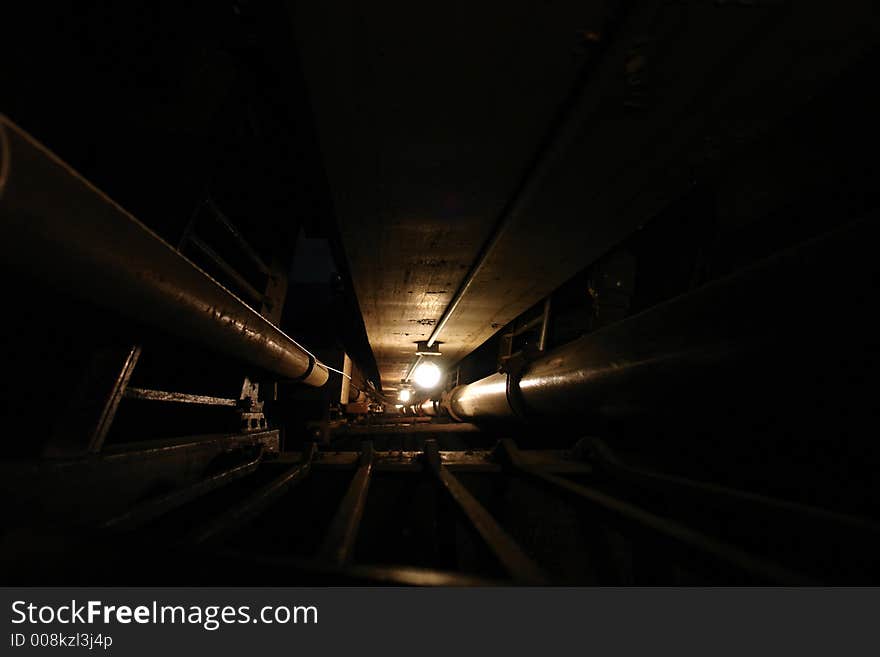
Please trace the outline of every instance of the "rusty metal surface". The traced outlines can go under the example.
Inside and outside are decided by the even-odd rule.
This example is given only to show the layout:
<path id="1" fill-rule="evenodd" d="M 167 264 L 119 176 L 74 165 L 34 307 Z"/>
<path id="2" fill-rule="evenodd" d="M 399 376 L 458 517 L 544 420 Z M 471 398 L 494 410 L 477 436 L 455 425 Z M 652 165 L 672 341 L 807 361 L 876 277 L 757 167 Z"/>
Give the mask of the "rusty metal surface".
<path id="1" fill-rule="evenodd" d="M 267 430 L 261 432 L 226 434 L 212 434 L 127 443 L 120 443 L 108 446 L 99 453 L 76 458 L 45 459 L 35 460 L 10 460 L 0 461 L 0 474 L 10 474 L 18 472 L 28 476 L 44 472 L 52 472 L 56 473 L 70 470 L 100 468 L 104 465 L 114 465 L 120 463 L 144 463 L 157 458 L 188 458 L 188 455 L 201 451 L 213 453 L 223 453 L 255 445 L 261 445 L 266 453 L 277 453 L 279 449 L 279 430 Z"/>
<path id="2" fill-rule="evenodd" d="M 131 345 L 123 348 L 109 347 L 94 355 L 68 407 L 57 421 L 55 429 L 44 447 L 43 454 L 49 458 L 61 458 L 99 452 L 102 448 L 119 406 L 120 401 L 126 394 L 130 380 L 141 354 L 141 346 Z"/>
<path id="3" fill-rule="evenodd" d="M 153 519 L 240 478 L 244 477 L 256 471 L 262 460 L 262 450 L 257 457 L 249 461 L 201 480 L 190 486 L 175 490 L 167 494 L 146 501 L 105 522 L 102 527 L 109 529 L 130 530 L 138 527 Z"/>
<path id="4" fill-rule="evenodd" d="M 441 485 L 457 505 L 486 545 L 513 579 L 521 583 L 535 585 L 546 584 L 549 580 L 542 570 L 522 549 L 468 490 L 459 481 L 442 462 L 435 441 L 427 441 L 425 445 L 424 457 L 428 467 Z"/>
<path id="5" fill-rule="evenodd" d="M 201 544 L 218 540 L 224 535 L 238 528 L 250 519 L 257 515 L 291 488 L 304 480 L 311 472 L 312 461 L 317 449 L 314 443 L 310 443 L 310 449 L 304 453 L 300 463 L 258 490 L 254 493 L 217 517 L 194 529 L 184 541 L 188 543 Z"/>
<path id="6" fill-rule="evenodd" d="M 207 449 L 225 451 L 230 451 L 247 445 L 260 444 L 266 453 L 277 453 L 279 449 L 279 430 L 267 430 L 262 432 L 248 433 L 203 435 L 198 436 L 132 443 L 122 443 L 105 448 L 101 455 L 100 460 L 109 462 L 119 460 L 138 461 L 148 456 L 160 456 L 180 452 L 188 452 L 198 449 Z"/>
<path id="7" fill-rule="evenodd" d="M 814 581 L 778 564 L 758 550 L 752 552 L 683 521 L 669 515 L 662 499 L 659 514 L 645 497 L 629 498 L 633 490 L 615 488 L 618 478 L 603 479 L 604 466 L 596 468 L 588 486 L 561 475 L 583 475 L 592 472 L 586 465 L 579 471 L 564 468 L 586 455 L 582 444 L 574 450 L 519 450 L 513 442 L 505 439 L 493 451 L 439 452 L 435 441 L 427 441 L 424 451 L 374 452 L 368 442 L 360 452 L 318 452 L 313 444 L 305 454 L 287 454 L 275 463 L 284 464 L 291 458 L 301 459 L 283 475 L 250 494 L 230 505 L 217 505 L 204 516 L 205 505 L 180 509 L 185 516 L 198 523 L 174 557 L 193 558 L 192 567 L 215 577 L 214 569 L 244 562 L 277 581 L 307 581 L 322 585 L 354 581 L 401 585 L 467 585 L 500 583 L 434 569 L 451 567 L 443 558 L 419 562 L 432 568 L 396 565 L 399 557 L 386 561 L 365 547 L 380 531 L 383 536 L 388 526 L 363 522 L 362 563 L 351 564 L 369 489 L 381 497 L 383 485 L 408 479 L 432 490 L 431 496 L 421 498 L 427 507 L 409 508 L 409 513 L 437 512 L 436 494 L 443 496 L 443 504 L 456 511 L 511 578 L 502 583 L 536 584 L 580 581 L 574 572 L 560 572 L 551 560 L 557 552 L 549 552 L 530 536 L 541 525 L 521 524 L 523 517 L 547 519 L 554 507 L 565 507 L 579 518 L 579 527 L 611 527 L 627 540 L 635 540 L 641 553 L 687 570 L 704 567 L 714 582 L 717 573 L 733 573 L 750 581 L 808 585 Z M 336 512 L 319 551 L 310 546 L 301 556 L 273 555 L 273 545 L 264 546 L 257 526 L 241 534 L 245 552 L 223 552 L 219 540 L 269 509 L 288 490 L 309 475 L 317 480 L 328 475 L 315 474 L 323 460 L 355 471 L 340 506 L 326 505 L 330 513 Z M 106 530 L 136 529 L 145 523 L 255 471 L 263 453 L 256 456 L 252 448 L 240 453 L 239 465 L 202 478 L 158 497 L 139 496 L 147 502 L 120 508 L 110 521 L 101 523 Z M 535 484 L 545 488 L 543 512 L 537 516 L 521 493 Z M 482 505 L 480 498 L 501 483 L 511 496 L 502 507 Z M 96 541 L 127 540 L 133 545 L 147 534 L 112 533 L 98 535 Z M 401 465 L 410 477 L 374 477 L 384 460 L 390 473 Z M 66 539 L 77 549 L 89 546 L 61 533 L 53 548 L 62 555 Z M 486 478 L 459 479 L 454 472 L 456 464 L 461 472 L 502 473 Z M 284 498 L 291 508 L 281 509 L 281 517 L 306 511 L 291 498 Z M 8 558 L 27 536 L 19 535 L 1 556 Z M 698 506 L 707 500 L 688 482 L 684 482 Z M 418 460 L 437 485 L 409 466 Z M 244 584 L 256 575 L 246 569 L 238 572 Z M 157 484 L 156 462 L 151 460 L 151 487 Z M 568 556 L 591 559 L 597 554 L 579 551 Z M 495 573 L 494 564 L 485 564 L 478 572 Z M 312 506 L 320 501 L 307 496 L 298 500 Z M 157 446 L 159 454 L 173 450 L 171 445 Z M 680 486 L 683 482 L 663 480 L 659 484 Z M 186 457 L 186 453 L 177 453 L 175 463 Z M 372 566 L 378 560 L 392 565 Z M 646 473 L 628 469 L 643 477 Z"/>
<path id="8" fill-rule="evenodd" d="M 279 449 L 279 431 L 273 430 L 236 434 L 219 434 L 107 446 L 102 452 L 77 458 L 0 461 L 0 510 L 11 516 L 27 517 L 31 522 L 41 517 L 52 523 L 64 525 L 74 518 L 83 523 L 99 523 L 114 515 L 120 514 L 155 490 L 157 481 L 174 488 L 188 487 L 204 477 L 211 464 L 221 457 L 258 448 L 265 454 L 276 454 Z"/>
<path id="9" fill-rule="evenodd" d="M 372 443 L 368 441 L 363 444 L 358 457 L 358 467 L 351 481 L 350 485 L 331 522 L 320 551 L 320 560 L 341 566 L 347 564 L 351 559 L 364 511 L 374 463 L 374 453 Z"/>
<path id="10" fill-rule="evenodd" d="M 9 264 L 46 279 L 53 285 L 188 339 L 197 340 L 225 353 L 282 376 L 316 386 L 325 384 L 329 372 L 298 344 L 180 254 L 31 137 L 4 117 L 0 117 L 0 139 L 3 159 L 0 169 L 0 214 L 4 236 L 4 260 Z"/>
<path id="11" fill-rule="evenodd" d="M 234 407 L 238 405 L 238 400 L 232 399 L 186 393 L 129 387 L 124 394 L 124 398 L 151 401 L 158 401 L 162 402 L 217 406 L 227 406 Z"/>

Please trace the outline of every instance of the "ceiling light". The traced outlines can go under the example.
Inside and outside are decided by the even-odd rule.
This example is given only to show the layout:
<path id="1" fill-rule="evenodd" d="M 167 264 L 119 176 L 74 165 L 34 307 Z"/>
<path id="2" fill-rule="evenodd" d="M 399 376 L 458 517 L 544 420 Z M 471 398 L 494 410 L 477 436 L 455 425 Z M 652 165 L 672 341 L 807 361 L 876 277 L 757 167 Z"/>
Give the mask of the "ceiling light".
<path id="1" fill-rule="evenodd" d="M 439 383 L 442 375 L 440 368 L 432 362 L 427 361 L 419 364 L 413 373 L 414 382 L 420 387 L 426 389 L 432 389 Z"/>
<path id="2" fill-rule="evenodd" d="M 401 402 L 409 402 L 412 396 L 411 392 L 408 388 L 404 388 L 399 391 L 398 400 Z"/>

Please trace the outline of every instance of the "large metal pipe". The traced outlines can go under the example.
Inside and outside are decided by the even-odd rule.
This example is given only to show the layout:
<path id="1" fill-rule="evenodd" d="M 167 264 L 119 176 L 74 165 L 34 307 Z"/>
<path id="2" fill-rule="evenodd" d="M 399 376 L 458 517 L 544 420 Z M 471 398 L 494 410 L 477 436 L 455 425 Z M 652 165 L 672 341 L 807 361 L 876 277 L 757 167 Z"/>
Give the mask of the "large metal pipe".
<path id="1" fill-rule="evenodd" d="M 415 410 L 418 415 L 432 417 L 440 415 L 441 407 L 440 402 L 432 399 L 427 399 L 416 405 Z"/>
<path id="2" fill-rule="evenodd" d="M 518 373 L 499 373 L 454 389 L 445 395 L 443 405 L 456 420 L 477 422 L 521 418 L 601 417 L 616 418 L 663 412 L 685 417 L 724 405 L 728 409 L 744 403 L 782 403 L 794 399 L 820 399 L 824 405 L 833 396 L 844 409 L 857 406 L 856 398 L 864 388 L 853 383 L 876 367 L 874 352 L 876 320 L 871 321 L 871 295 L 865 292 L 877 270 L 873 219 L 866 219 L 780 253 L 739 272 L 564 345 L 531 362 Z M 834 316 L 828 317 L 825 305 L 833 304 Z"/>
<path id="3" fill-rule="evenodd" d="M 3 236 L 3 260 L 9 265 L 46 280 L 51 285 L 182 337 L 202 342 L 226 354 L 289 379 L 297 379 L 311 386 L 321 386 L 328 380 L 328 370 L 315 357 L 187 259 L 4 116 L 0 115 L 0 226 Z"/>

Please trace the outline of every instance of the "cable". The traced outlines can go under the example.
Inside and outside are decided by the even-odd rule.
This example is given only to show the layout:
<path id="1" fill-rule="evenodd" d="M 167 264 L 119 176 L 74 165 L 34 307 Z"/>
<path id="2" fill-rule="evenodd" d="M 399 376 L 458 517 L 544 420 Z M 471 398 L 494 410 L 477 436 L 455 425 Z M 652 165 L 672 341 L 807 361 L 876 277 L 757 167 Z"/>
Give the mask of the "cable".
<path id="1" fill-rule="evenodd" d="M 329 371 L 341 374 L 343 376 L 349 379 L 349 381 L 353 381 L 352 377 L 344 372 L 335 368 L 329 366 L 316 359 L 316 363 L 324 367 Z"/>

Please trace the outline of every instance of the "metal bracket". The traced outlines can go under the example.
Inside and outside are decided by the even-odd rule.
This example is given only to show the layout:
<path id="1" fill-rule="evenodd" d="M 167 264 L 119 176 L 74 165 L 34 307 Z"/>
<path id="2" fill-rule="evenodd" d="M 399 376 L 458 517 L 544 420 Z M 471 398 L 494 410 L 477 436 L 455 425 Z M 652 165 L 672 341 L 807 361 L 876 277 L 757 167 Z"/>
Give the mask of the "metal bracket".
<path id="1" fill-rule="evenodd" d="M 245 432 L 250 431 L 258 431 L 267 429 L 267 421 L 263 412 L 264 404 L 259 398 L 259 383 L 252 382 L 248 377 L 245 377 L 243 384 L 239 402 L 238 401 L 239 416 L 241 423 L 241 430 Z"/>

